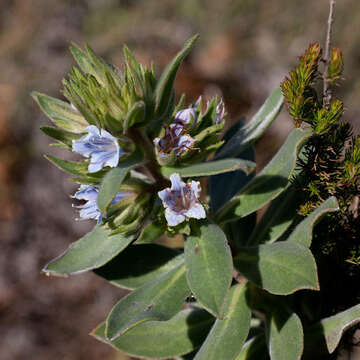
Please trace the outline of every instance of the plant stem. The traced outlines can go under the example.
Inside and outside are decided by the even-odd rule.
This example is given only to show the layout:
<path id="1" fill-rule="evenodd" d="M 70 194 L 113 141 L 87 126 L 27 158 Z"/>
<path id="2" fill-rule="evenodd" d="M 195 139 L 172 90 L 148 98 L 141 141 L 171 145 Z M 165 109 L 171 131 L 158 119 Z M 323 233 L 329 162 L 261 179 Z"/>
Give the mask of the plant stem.
<path id="1" fill-rule="evenodd" d="M 325 67 L 323 77 L 323 105 L 328 111 L 330 103 L 331 99 L 331 89 L 329 85 L 328 78 L 329 58 L 330 54 L 331 40 L 332 25 L 334 20 L 334 14 L 335 0 L 330 0 L 330 8 L 328 20 L 327 35 L 326 34 L 325 54 L 323 60 L 325 64 Z"/>
<path id="2" fill-rule="evenodd" d="M 141 146 L 145 153 L 147 160 L 146 167 L 149 172 L 156 182 L 156 186 L 161 188 L 168 184 L 168 182 L 162 175 L 159 170 L 159 167 L 155 158 L 154 149 L 153 145 L 147 135 L 143 133 L 142 129 L 129 129 L 129 135 L 135 142 Z"/>

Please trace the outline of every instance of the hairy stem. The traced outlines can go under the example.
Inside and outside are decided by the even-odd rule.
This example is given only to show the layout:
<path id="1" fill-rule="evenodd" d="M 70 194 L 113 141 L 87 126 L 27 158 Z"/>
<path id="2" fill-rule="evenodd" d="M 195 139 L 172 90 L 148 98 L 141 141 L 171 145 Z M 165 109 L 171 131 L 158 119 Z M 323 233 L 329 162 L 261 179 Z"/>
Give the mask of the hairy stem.
<path id="1" fill-rule="evenodd" d="M 334 14 L 335 0 L 330 0 L 330 9 L 329 13 L 327 31 L 325 49 L 325 54 L 323 60 L 325 64 L 325 67 L 323 77 L 323 104 L 326 109 L 329 109 L 329 107 L 331 99 L 331 89 L 329 85 L 328 76 L 329 60 L 331 44 L 331 38 L 332 26 L 334 19 Z"/>

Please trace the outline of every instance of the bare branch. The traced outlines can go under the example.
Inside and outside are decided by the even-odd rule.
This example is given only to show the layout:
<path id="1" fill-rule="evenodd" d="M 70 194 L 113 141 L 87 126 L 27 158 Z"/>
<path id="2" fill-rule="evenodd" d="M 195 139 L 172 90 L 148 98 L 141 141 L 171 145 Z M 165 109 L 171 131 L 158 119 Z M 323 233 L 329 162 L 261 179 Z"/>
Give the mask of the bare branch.
<path id="1" fill-rule="evenodd" d="M 331 38 L 332 26 L 334 19 L 334 14 L 335 0 L 330 0 L 330 8 L 328 20 L 327 34 L 326 36 L 325 53 L 323 61 L 324 61 L 325 65 L 325 67 L 323 77 L 323 104 L 326 109 L 330 108 L 329 107 L 330 102 L 331 98 L 331 89 L 329 85 L 328 78 L 329 58 L 330 54 L 331 42 Z"/>

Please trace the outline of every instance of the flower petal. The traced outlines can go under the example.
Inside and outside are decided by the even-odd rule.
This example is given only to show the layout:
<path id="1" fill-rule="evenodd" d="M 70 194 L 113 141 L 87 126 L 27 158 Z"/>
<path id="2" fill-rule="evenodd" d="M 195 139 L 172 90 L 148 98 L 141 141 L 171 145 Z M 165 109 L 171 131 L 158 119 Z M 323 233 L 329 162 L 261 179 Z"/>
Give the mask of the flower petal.
<path id="1" fill-rule="evenodd" d="M 196 116 L 196 113 L 193 106 L 189 107 L 189 108 L 181 110 L 176 113 L 174 121 L 177 122 L 181 122 L 184 124 L 189 124 L 193 117 L 194 120 Z"/>
<path id="2" fill-rule="evenodd" d="M 175 173 L 170 176 L 171 186 L 171 190 L 174 191 L 181 191 L 186 185 L 181 179 L 180 175 L 177 173 Z"/>
<path id="3" fill-rule="evenodd" d="M 191 208 L 187 210 L 184 214 L 187 218 L 192 218 L 199 219 L 206 218 L 206 213 L 204 207 L 199 203 L 195 203 Z"/>
<path id="4" fill-rule="evenodd" d="M 179 224 L 185 220 L 185 216 L 181 214 L 178 214 L 173 211 L 169 208 L 166 208 L 165 213 L 165 217 L 167 221 L 169 226 L 175 226 Z"/>
<path id="5" fill-rule="evenodd" d="M 200 182 L 198 181 L 191 181 L 191 182 L 190 186 L 192 191 L 196 198 L 199 198 L 201 190 Z"/>

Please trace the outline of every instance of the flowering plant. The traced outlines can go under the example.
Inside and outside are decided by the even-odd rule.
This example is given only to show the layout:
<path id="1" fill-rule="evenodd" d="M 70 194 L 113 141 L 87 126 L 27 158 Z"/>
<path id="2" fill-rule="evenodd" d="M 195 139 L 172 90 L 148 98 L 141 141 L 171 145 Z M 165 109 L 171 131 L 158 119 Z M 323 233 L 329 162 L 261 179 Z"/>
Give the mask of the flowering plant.
<path id="1" fill-rule="evenodd" d="M 100 340 L 134 356 L 154 358 L 235 359 L 266 359 L 299 359 L 304 351 L 304 332 L 307 347 L 312 348 L 320 337 L 325 345 L 320 350 L 325 353 L 334 351 L 345 328 L 360 318 L 358 306 L 330 318 L 308 320 L 296 301 L 308 290 L 319 290 L 316 262 L 310 249 L 314 225 L 323 216 L 340 208 L 334 195 L 313 203 L 311 209 L 300 217 L 296 211 L 306 199 L 299 194 L 296 180 L 301 172 L 296 166 L 297 162 L 308 163 L 305 148 L 319 132 L 295 128 L 269 164 L 255 176 L 255 168 L 253 144 L 273 121 L 282 107 L 284 97 L 280 88 L 276 88 L 248 124 L 234 124 L 222 137 L 226 114 L 223 101 L 216 98 L 205 104 L 201 99 L 186 107 L 184 95 L 175 106 L 174 82 L 179 66 L 197 40 L 197 35 L 188 41 L 159 77 L 136 60 L 128 48 L 124 47 L 125 67 L 120 70 L 108 64 L 87 47 L 85 51 L 72 44 L 71 50 L 80 68 L 74 68 L 64 83 L 65 102 L 36 92 L 32 95 L 56 127 L 42 126 L 42 131 L 57 141 L 55 145 L 82 155 L 81 161 L 67 161 L 54 156 L 46 157 L 55 165 L 74 176 L 73 180 L 81 185 L 74 198 L 84 203 L 78 205 L 81 219 L 95 219 L 98 225 L 43 269 L 48 274 L 69 275 L 91 270 L 112 284 L 132 291 L 116 304 L 106 319 L 92 334 Z M 307 88 L 314 80 L 315 53 L 311 47 L 300 66 L 299 74 L 310 73 L 307 79 L 287 79 L 282 85 L 290 110 L 297 124 L 308 116 L 310 100 L 303 98 L 309 93 L 300 81 L 308 81 Z M 330 108 L 318 109 L 312 120 L 322 135 L 341 114 L 331 103 Z M 184 248 L 176 249 L 158 244 L 157 240 L 165 234 L 171 244 L 172 236 L 179 235 L 184 239 Z M 260 221 L 256 225 L 256 211 L 271 203 Z M 338 79 L 342 70 L 332 66 L 333 78 Z"/>

